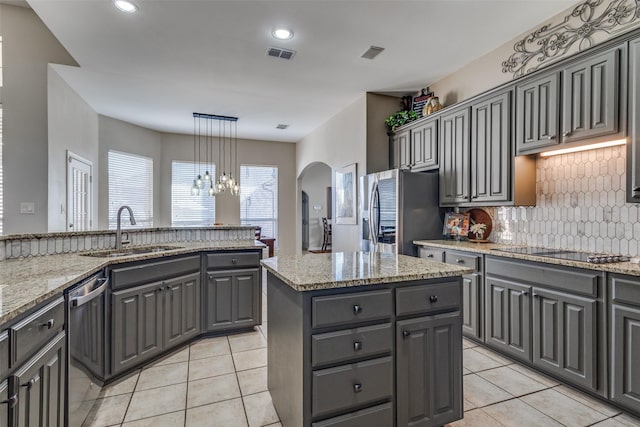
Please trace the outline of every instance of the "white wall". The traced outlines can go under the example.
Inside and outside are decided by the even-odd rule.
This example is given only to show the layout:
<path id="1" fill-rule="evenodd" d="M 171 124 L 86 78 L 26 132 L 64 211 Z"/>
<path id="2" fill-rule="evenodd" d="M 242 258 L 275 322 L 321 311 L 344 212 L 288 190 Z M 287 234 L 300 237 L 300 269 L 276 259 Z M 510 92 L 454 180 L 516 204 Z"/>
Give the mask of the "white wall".
<path id="1" fill-rule="evenodd" d="M 309 249 L 314 250 L 320 249 L 322 245 L 324 232 L 322 221 L 322 217 L 327 217 L 327 188 L 331 186 L 331 169 L 328 165 L 320 163 L 315 163 L 306 168 L 301 179 L 301 190 L 307 193 L 309 200 Z M 320 210 L 314 210 L 314 206 L 320 206 Z"/>
<path id="2" fill-rule="evenodd" d="M 295 250 L 295 211 L 296 193 L 295 144 L 281 142 L 248 140 L 238 139 L 238 154 L 239 164 L 278 166 L 278 224 L 279 234 L 276 236 L 279 254 L 292 254 Z M 170 192 L 171 174 L 171 162 L 175 160 L 193 161 L 193 135 L 163 134 L 162 139 L 161 188 L 168 189 L 161 194 L 160 222 L 164 225 L 171 225 L 171 196 Z M 240 224 L 240 198 L 224 193 L 216 197 L 216 222 L 227 224 Z"/>
<path id="3" fill-rule="evenodd" d="M 302 173 L 308 165 L 317 162 L 327 163 L 332 169 L 332 187 L 334 187 L 335 171 L 352 163 L 357 163 L 357 176 L 363 176 L 366 171 L 367 152 L 366 101 L 366 94 L 363 94 L 351 104 L 304 138 L 297 144 L 296 155 L 296 176 L 300 179 Z M 334 251 L 354 251 L 359 250 L 359 231 L 361 224 L 358 218 L 358 224 L 352 225 L 333 224 L 332 233 L 332 246 Z M 301 232 L 300 227 L 296 226 L 296 251 L 301 253 Z M 296 194 L 297 198 L 296 205 L 297 209 L 296 224 L 301 224 L 300 194 Z"/>
<path id="4" fill-rule="evenodd" d="M 66 215 L 66 196 L 67 150 L 92 162 L 93 166 L 92 195 L 92 228 L 96 229 L 98 225 L 98 183 L 99 169 L 98 115 L 60 76 L 56 71 L 54 66 L 49 66 L 48 73 L 48 223 L 48 232 L 67 231 L 74 231 L 67 228 Z"/>
<path id="5" fill-rule="evenodd" d="M 43 181 L 48 177 L 47 63 L 77 65 L 73 59 L 50 32 L 31 9 L 0 4 L 0 34 L 3 38 L 3 77 L 4 85 L 2 89 L 3 123 L 4 225 L 4 234 L 46 232 L 48 220 L 48 187 Z M 19 202 L 33 202 L 35 206 L 35 214 L 19 215 Z"/>
<path id="6" fill-rule="evenodd" d="M 162 142 L 162 134 L 158 132 L 109 117 L 100 115 L 99 120 L 99 202 L 98 229 L 108 229 L 108 152 L 112 150 L 149 157 L 153 160 L 153 185 L 154 201 L 153 205 L 154 221 L 154 226 L 166 225 L 157 220 L 157 216 L 163 218 L 160 195 L 166 192 L 170 192 L 170 188 L 161 186 Z"/>

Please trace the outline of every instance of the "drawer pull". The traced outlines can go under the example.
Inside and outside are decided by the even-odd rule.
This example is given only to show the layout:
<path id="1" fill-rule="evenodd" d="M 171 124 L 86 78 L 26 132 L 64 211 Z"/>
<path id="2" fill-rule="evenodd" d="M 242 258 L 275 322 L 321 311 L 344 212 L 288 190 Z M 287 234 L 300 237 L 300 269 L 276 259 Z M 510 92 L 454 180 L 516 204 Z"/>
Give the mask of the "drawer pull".
<path id="1" fill-rule="evenodd" d="M 551 140 L 555 139 L 555 135 L 547 135 L 546 138 L 547 140 Z"/>
<path id="2" fill-rule="evenodd" d="M 358 383 L 356 383 L 355 385 L 354 383 L 353 389 L 354 387 L 354 392 L 357 393 L 361 392 L 362 390 L 362 385 Z"/>
<path id="3" fill-rule="evenodd" d="M 538 298 L 539 296 L 540 295 L 534 292 L 532 295 L 534 298 Z"/>
<path id="4" fill-rule="evenodd" d="M 39 376 L 35 376 L 37 377 L 32 378 L 26 383 L 21 386 L 24 387 L 28 390 L 30 390 L 35 384 L 35 383 L 39 381 L 40 377 Z"/>
<path id="5" fill-rule="evenodd" d="M 464 259 L 456 259 L 456 262 L 459 264 L 463 264 L 465 263 Z"/>
<path id="6" fill-rule="evenodd" d="M 529 292 L 527 291 L 523 291 L 522 294 L 524 296 L 528 296 Z"/>
<path id="7" fill-rule="evenodd" d="M 438 300 L 438 296 L 436 295 L 432 295 L 429 297 L 429 301 L 432 303 L 436 303 Z"/>
<path id="8" fill-rule="evenodd" d="M 405 330 L 405 331 L 402 332 L 402 334 L 404 338 L 408 338 L 411 334 L 410 331 Z"/>
<path id="9" fill-rule="evenodd" d="M 41 324 L 41 327 L 46 327 L 47 329 L 51 329 L 53 328 L 55 324 L 55 320 L 54 319 L 50 319 L 45 323 Z"/>
<path id="10" fill-rule="evenodd" d="M 359 341 L 355 341 L 353 345 L 354 347 L 354 351 L 358 351 L 362 350 L 362 343 Z"/>
<path id="11" fill-rule="evenodd" d="M 353 311 L 356 316 L 362 312 L 362 307 L 359 305 L 357 304 L 353 306 Z"/>
<path id="12" fill-rule="evenodd" d="M 427 258 L 434 258 L 434 255 L 432 254 L 427 254 Z"/>
<path id="13" fill-rule="evenodd" d="M 19 395 L 15 394 L 11 396 L 6 400 L 2 401 L 0 401 L 0 404 L 8 404 L 9 409 L 10 408 L 14 408 L 16 405 L 18 401 L 18 396 Z"/>
<path id="14" fill-rule="evenodd" d="M 232 264 L 237 264 L 237 259 L 233 258 L 232 260 Z"/>

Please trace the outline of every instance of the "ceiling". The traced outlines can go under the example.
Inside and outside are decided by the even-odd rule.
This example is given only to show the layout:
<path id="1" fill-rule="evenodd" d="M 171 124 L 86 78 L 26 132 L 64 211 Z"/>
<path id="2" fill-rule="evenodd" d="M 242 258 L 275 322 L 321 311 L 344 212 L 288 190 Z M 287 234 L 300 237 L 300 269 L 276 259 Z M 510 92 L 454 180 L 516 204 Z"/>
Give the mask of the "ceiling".
<path id="1" fill-rule="evenodd" d="M 385 0 L 281 0 L 134 0 L 140 11 L 130 15 L 117 11 L 110 0 L 26 0 L 81 67 L 57 66 L 57 70 L 76 92 L 99 113 L 159 131 L 192 134 L 194 112 L 238 117 L 238 136 L 242 138 L 297 142 L 365 92 L 412 92 L 447 75 L 573 4 L 575 0 Z M 271 46 L 291 49 L 297 52 L 291 62 L 266 56 L 266 49 Z M 281 24 L 292 29 L 296 35 L 290 41 L 278 41 L 272 38 L 271 29 Z M 372 45 L 384 47 L 385 51 L 372 61 L 360 57 Z M 276 124 L 290 124 L 287 130 L 276 130 Z"/>

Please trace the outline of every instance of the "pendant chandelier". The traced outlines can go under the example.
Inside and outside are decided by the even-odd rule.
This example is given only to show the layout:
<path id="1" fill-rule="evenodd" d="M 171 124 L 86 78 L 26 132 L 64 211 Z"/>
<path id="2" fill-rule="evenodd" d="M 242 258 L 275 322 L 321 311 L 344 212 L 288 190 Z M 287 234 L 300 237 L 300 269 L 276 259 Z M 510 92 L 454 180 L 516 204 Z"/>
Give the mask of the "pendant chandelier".
<path id="1" fill-rule="evenodd" d="M 234 196 L 238 196 L 240 192 L 238 177 L 237 136 L 237 117 L 213 115 L 194 112 L 194 178 L 191 190 L 191 195 L 199 195 L 201 190 L 206 191 L 211 197 L 227 191 Z M 217 164 L 222 172 L 217 178 L 211 174 L 207 168 L 212 164 Z M 217 151 L 214 143 L 214 139 L 217 139 Z M 215 163 L 215 151 L 219 162 Z M 217 135 L 213 133 L 217 124 Z M 201 173 L 204 168 L 204 174 Z"/>

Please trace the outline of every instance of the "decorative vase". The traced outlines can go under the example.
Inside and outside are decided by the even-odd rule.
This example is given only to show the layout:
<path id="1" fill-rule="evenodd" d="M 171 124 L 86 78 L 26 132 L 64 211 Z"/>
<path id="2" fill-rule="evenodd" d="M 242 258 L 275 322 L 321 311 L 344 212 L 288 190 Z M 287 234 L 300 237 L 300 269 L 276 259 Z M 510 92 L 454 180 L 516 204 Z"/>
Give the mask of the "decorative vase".
<path id="1" fill-rule="evenodd" d="M 430 101 L 431 107 L 431 111 L 432 113 L 438 111 L 442 109 L 443 107 L 440 103 L 438 97 L 433 97 Z"/>

